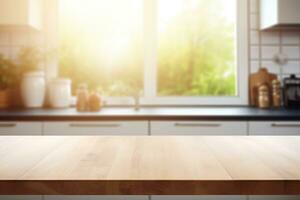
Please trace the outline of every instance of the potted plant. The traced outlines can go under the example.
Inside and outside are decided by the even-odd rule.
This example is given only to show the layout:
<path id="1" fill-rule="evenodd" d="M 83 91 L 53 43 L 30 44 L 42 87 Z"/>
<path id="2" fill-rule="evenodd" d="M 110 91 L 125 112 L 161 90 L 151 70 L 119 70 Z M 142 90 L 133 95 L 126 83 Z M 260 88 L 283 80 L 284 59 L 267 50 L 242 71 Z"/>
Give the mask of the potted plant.
<path id="1" fill-rule="evenodd" d="M 2 109 L 9 108 L 12 104 L 12 98 L 11 100 L 12 91 L 16 86 L 17 73 L 16 69 L 16 65 L 11 61 L 0 54 L 0 109 Z"/>

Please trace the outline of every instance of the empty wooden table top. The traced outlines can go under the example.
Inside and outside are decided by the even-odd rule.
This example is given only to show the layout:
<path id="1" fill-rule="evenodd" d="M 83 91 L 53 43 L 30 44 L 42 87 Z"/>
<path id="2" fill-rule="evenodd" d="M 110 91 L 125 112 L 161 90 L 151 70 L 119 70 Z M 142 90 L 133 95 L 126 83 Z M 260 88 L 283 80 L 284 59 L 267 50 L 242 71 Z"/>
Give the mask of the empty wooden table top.
<path id="1" fill-rule="evenodd" d="M 300 137 L 288 137 L 212 136 L 98 136 L 1 136 L 0 141 L 0 194 L 13 195 L 54 195 L 58 194 L 67 195 L 263 195 L 300 195 Z"/>

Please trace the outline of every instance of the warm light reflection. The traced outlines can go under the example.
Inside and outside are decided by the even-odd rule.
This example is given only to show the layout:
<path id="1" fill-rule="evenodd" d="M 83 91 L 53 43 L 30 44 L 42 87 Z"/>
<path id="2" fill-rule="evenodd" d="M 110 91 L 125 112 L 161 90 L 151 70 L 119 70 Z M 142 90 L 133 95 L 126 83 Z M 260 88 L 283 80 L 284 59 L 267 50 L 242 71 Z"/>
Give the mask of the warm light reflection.
<path id="1" fill-rule="evenodd" d="M 88 84 L 91 89 L 98 89 L 107 95 L 127 95 L 128 88 L 136 90 L 142 90 L 143 86 L 143 19 L 143 0 L 60 0 L 60 14 L 59 18 L 60 26 L 60 75 L 72 78 L 73 86 L 73 90 L 75 93 L 77 85 L 83 82 Z"/>

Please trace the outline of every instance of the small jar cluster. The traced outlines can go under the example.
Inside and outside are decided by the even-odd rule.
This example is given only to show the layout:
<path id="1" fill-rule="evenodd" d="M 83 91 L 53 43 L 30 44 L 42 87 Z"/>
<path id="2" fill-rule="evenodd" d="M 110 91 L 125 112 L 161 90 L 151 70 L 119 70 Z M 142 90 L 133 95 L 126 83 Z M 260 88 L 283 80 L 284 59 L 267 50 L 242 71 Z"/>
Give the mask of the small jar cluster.
<path id="1" fill-rule="evenodd" d="M 96 112 L 101 110 L 102 105 L 102 101 L 100 93 L 95 91 L 89 92 L 87 84 L 80 84 L 77 91 L 77 98 L 76 107 L 78 112 Z"/>
<path id="2" fill-rule="evenodd" d="M 277 79 L 272 81 L 272 85 L 271 89 L 267 84 L 262 84 L 258 89 L 258 107 L 261 108 L 269 108 L 273 106 L 274 108 L 278 108 L 281 107 L 282 103 L 282 99 L 281 84 L 279 80 Z"/>

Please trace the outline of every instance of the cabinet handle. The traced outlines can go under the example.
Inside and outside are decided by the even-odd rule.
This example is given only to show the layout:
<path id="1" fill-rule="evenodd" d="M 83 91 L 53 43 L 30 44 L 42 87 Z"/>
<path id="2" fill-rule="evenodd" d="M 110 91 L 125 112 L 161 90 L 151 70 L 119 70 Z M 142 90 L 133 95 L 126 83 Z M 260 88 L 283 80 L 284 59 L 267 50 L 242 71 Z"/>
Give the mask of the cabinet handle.
<path id="1" fill-rule="evenodd" d="M 112 128 L 119 127 L 122 125 L 120 124 L 113 124 L 115 123 L 108 124 L 110 123 L 104 124 L 81 124 L 73 123 L 69 125 L 70 127 L 85 128 L 106 128 L 104 127 L 108 128 Z"/>
<path id="2" fill-rule="evenodd" d="M 281 128 L 279 127 L 285 128 L 283 127 L 288 128 L 300 128 L 300 124 L 280 124 L 275 123 L 271 124 L 272 127 L 276 127 Z"/>
<path id="3" fill-rule="evenodd" d="M 0 124 L 0 128 L 12 128 L 17 126 L 17 124 L 13 123 L 2 123 L 4 124 Z"/>
<path id="4" fill-rule="evenodd" d="M 174 126 L 181 127 L 220 127 L 221 125 L 222 124 L 210 123 L 175 123 Z"/>

